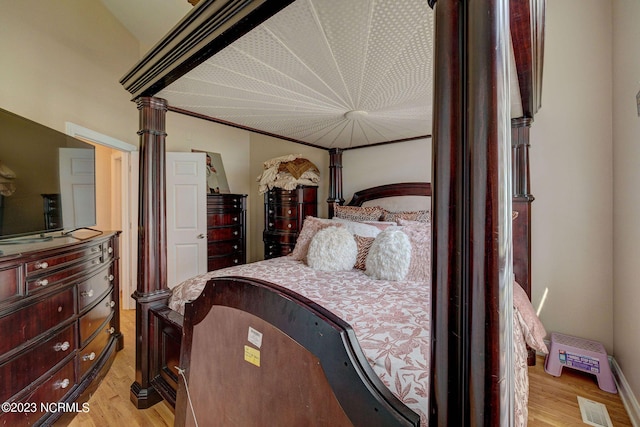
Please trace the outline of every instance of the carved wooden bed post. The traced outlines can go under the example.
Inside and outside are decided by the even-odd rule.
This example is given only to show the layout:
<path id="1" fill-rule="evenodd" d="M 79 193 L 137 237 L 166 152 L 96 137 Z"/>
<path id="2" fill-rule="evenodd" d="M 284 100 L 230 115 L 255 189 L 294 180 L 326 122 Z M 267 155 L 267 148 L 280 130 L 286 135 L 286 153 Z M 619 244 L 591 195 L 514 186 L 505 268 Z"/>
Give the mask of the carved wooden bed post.
<path id="1" fill-rule="evenodd" d="M 150 341 L 152 333 L 150 329 L 149 311 L 154 305 L 166 303 L 171 293 L 166 284 L 166 227 L 165 172 L 165 122 L 167 103 L 164 99 L 149 97 L 141 97 L 136 99 L 140 120 L 140 171 L 139 192 L 140 196 L 138 238 L 138 257 L 137 289 L 132 296 L 136 301 L 136 370 L 135 381 L 131 386 L 130 398 L 139 409 L 147 408 L 163 399 L 150 383 L 150 366 L 152 359 L 159 356 L 150 351 Z"/>
<path id="2" fill-rule="evenodd" d="M 514 259 L 527 260 L 527 263 L 521 262 L 514 265 L 514 272 L 519 283 L 531 298 L 531 205 L 534 199 L 530 192 L 529 145 L 529 132 L 532 121 L 530 118 L 518 118 L 511 121 L 512 130 L 511 135 L 512 146 L 513 184 L 513 208 L 514 212 L 513 229 L 513 235 L 514 241 L 527 242 L 527 244 L 514 245 Z"/>
<path id="3" fill-rule="evenodd" d="M 342 168 L 342 158 L 343 150 L 339 148 L 334 148 L 329 151 L 330 158 L 329 165 L 329 195 L 327 200 L 328 206 L 328 218 L 332 218 L 334 215 L 335 206 L 344 204 L 343 191 Z"/>
<path id="4" fill-rule="evenodd" d="M 472 1 L 428 0 L 435 12 L 434 97 L 433 137 L 433 269 L 431 389 L 429 403 L 429 426 L 489 426 L 508 425 L 512 411 L 513 379 L 509 377 L 512 309 L 510 284 L 511 268 L 511 227 L 510 146 L 508 69 L 509 25 L 507 0 Z"/>

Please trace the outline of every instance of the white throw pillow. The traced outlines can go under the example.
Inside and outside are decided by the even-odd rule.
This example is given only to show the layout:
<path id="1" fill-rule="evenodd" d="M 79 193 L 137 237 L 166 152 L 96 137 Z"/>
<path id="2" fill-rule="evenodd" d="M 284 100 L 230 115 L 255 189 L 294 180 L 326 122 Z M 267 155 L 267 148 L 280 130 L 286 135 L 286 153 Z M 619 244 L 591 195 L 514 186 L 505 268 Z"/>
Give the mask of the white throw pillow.
<path id="1" fill-rule="evenodd" d="M 340 271 L 351 270 L 354 266 L 356 262 L 358 249 L 354 238 L 352 234 L 344 228 L 332 226 L 318 231 L 312 239 L 307 254 L 307 264 L 314 269 L 325 271 Z"/>
<path id="2" fill-rule="evenodd" d="M 408 272 L 411 259 L 411 243 L 409 237 L 403 232 L 397 229 L 387 229 L 377 235 L 372 245 L 366 258 L 366 268 L 365 273 L 373 277 L 378 279 L 398 281 L 404 279 Z"/>

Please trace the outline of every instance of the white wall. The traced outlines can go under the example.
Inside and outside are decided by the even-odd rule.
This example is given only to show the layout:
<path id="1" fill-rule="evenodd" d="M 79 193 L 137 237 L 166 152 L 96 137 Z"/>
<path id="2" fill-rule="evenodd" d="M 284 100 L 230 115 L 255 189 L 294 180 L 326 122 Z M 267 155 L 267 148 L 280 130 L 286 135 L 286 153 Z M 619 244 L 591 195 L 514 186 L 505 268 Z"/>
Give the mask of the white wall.
<path id="1" fill-rule="evenodd" d="M 613 5 L 613 140 L 614 184 L 613 188 L 614 218 L 614 244 L 613 248 L 614 270 L 614 309 L 613 313 L 614 331 L 614 354 L 636 396 L 640 396 L 640 367 L 638 363 L 640 352 L 640 311 L 637 306 L 640 301 L 640 282 L 637 265 L 638 243 L 640 239 L 640 193 L 638 189 L 640 182 L 640 117 L 638 117 L 635 97 L 640 89 L 640 27 L 637 22 L 640 17 L 640 3 L 636 0 L 615 0 Z"/>
<path id="2" fill-rule="evenodd" d="M 536 197 L 532 210 L 532 300 L 537 308 L 544 292 L 549 291 L 540 316 L 548 332 L 555 331 L 601 341 L 610 353 L 613 349 L 613 330 L 612 183 L 613 178 L 612 155 L 612 130 L 611 3 L 597 0 L 549 0 L 547 4 L 547 14 L 542 105 L 531 130 L 531 176 L 532 194 Z"/>

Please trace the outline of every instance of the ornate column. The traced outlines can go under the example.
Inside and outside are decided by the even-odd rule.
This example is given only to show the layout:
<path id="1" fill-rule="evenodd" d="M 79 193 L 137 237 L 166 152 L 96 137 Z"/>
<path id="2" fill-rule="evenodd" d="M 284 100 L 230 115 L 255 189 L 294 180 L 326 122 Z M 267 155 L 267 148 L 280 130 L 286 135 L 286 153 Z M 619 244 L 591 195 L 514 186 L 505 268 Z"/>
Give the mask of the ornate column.
<path id="1" fill-rule="evenodd" d="M 509 33 L 508 0 L 437 0 L 429 0 L 435 11 L 434 101 L 433 134 L 433 189 L 432 334 L 431 384 L 429 415 L 429 426 L 489 426 L 510 425 L 512 389 L 510 373 L 512 303 L 510 282 L 511 268 L 511 197 L 508 63 Z"/>
<path id="2" fill-rule="evenodd" d="M 140 139 L 138 253 L 137 288 L 133 295 L 136 302 L 136 372 L 135 381 L 131 386 L 131 400 L 139 409 L 148 408 L 162 399 L 151 385 L 150 366 L 155 355 L 150 352 L 150 340 L 154 339 L 154 335 L 149 326 L 149 311 L 153 306 L 166 302 L 172 292 L 167 288 L 166 259 L 167 255 L 166 240 L 165 153 L 165 121 L 167 104 L 164 99 L 149 97 L 141 97 L 136 100 L 139 112 L 140 128 L 138 132 Z"/>
<path id="3" fill-rule="evenodd" d="M 328 217 L 332 218 L 334 214 L 335 206 L 344 204 L 343 192 L 342 165 L 342 158 L 343 150 L 339 148 L 334 148 L 329 150 L 330 159 L 329 164 L 329 195 L 327 200 L 328 206 Z"/>

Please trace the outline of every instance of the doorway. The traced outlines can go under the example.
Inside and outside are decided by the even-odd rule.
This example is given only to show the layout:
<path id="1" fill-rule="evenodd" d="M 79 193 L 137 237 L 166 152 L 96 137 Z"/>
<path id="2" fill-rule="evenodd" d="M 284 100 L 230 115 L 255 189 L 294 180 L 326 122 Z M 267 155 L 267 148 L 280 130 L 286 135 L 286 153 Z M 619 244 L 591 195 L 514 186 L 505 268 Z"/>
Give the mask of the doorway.
<path id="1" fill-rule="evenodd" d="M 121 230 L 120 241 L 120 284 L 122 309 L 135 309 L 135 301 L 131 296 L 136 289 L 137 263 L 137 208 L 138 186 L 138 147 L 72 123 L 66 122 L 66 134 L 93 144 L 96 148 L 96 208 L 97 228 L 105 230 Z"/>

